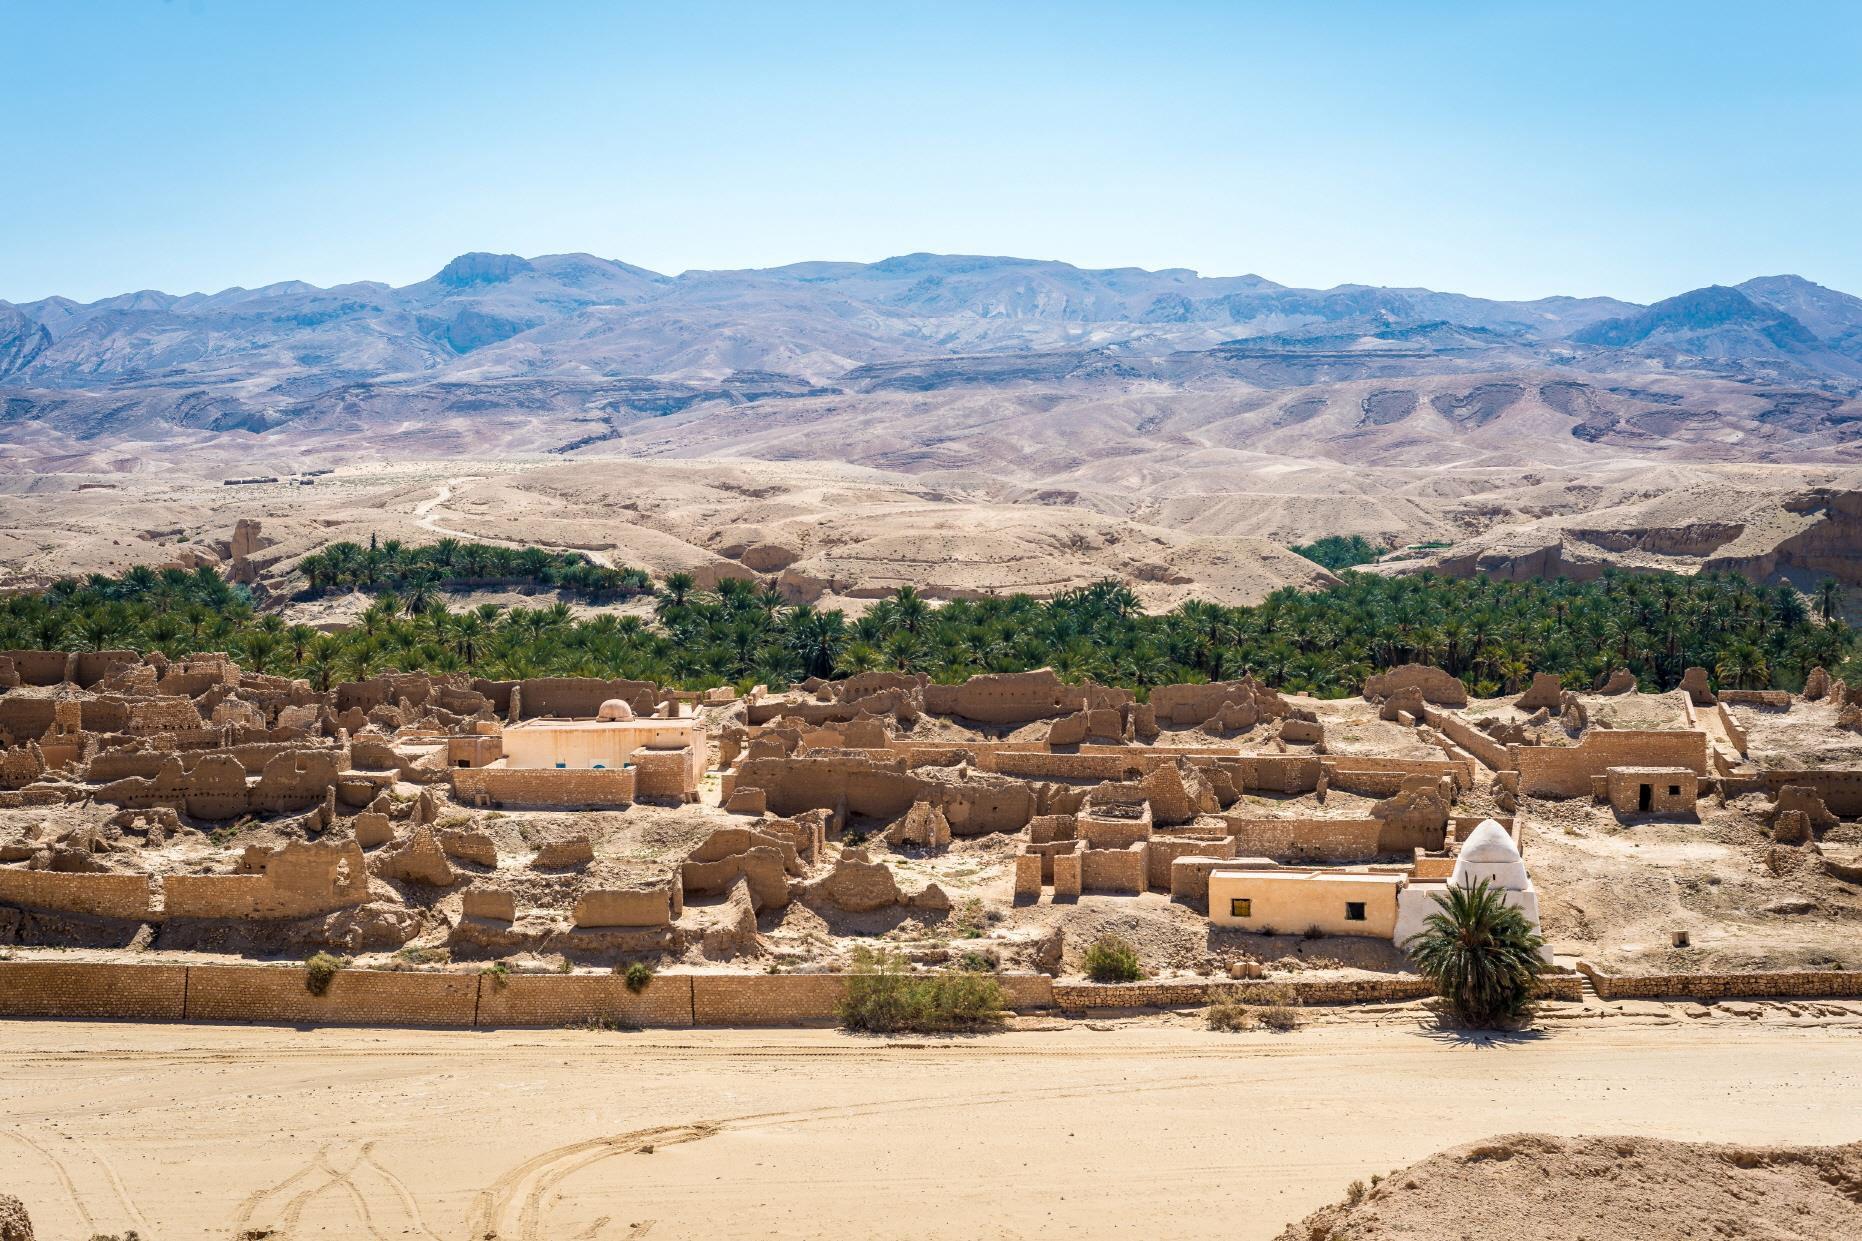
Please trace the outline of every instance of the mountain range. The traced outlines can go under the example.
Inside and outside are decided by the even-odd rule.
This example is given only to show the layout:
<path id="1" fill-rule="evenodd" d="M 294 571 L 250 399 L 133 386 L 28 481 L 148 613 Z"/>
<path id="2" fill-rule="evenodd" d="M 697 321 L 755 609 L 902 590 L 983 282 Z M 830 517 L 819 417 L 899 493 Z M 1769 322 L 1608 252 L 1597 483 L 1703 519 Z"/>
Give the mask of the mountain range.
<path id="1" fill-rule="evenodd" d="M 881 393 L 1055 390 L 1221 392 L 1272 410 L 1265 431 L 1308 420 L 1284 394 L 1303 387 L 1461 375 L 1525 376 L 1445 394 L 1401 386 L 1353 395 L 1352 434 L 1407 422 L 1419 411 L 1434 431 L 1466 431 L 1495 420 L 1523 396 L 1566 419 L 1573 440 L 1635 448 L 1677 436 L 1709 445 L 1757 437 L 1762 460 L 1785 440 L 1819 450 L 1844 450 L 1862 391 L 1862 299 L 1787 274 L 1692 290 L 1645 307 L 1604 297 L 1501 301 L 1421 289 L 1345 285 L 1323 290 L 1291 288 L 1254 275 L 1207 278 L 1188 270 L 1084 269 L 1053 261 L 914 253 L 873 263 L 812 262 L 762 270 L 661 273 L 583 253 L 539 256 L 470 253 L 404 288 L 368 281 L 322 289 L 299 281 L 207 294 L 130 293 L 85 304 L 59 297 L 0 306 L 0 441 L 44 468 L 123 467 L 110 445 L 261 450 L 294 442 L 417 445 L 409 427 L 433 427 L 441 455 L 463 435 L 477 449 L 569 453 L 627 436 L 630 423 L 700 409 Z M 1753 400 L 1697 399 L 1696 378 Z"/>

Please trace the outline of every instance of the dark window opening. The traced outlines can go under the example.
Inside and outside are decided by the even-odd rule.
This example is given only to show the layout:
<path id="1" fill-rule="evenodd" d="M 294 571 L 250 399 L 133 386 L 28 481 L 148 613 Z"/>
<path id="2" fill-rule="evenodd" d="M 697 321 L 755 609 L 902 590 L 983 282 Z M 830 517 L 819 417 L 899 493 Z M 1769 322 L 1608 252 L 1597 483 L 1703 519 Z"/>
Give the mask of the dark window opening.
<path id="1" fill-rule="evenodd" d="M 1347 902 L 1345 908 L 1345 917 L 1347 921 L 1367 921 L 1366 902 Z"/>
<path id="2" fill-rule="evenodd" d="M 1678 785 L 1670 785 L 1668 789 L 1669 796 L 1678 798 L 1681 794 L 1681 787 Z"/>
<path id="3" fill-rule="evenodd" d="M 1652 805 L 1652 786 L 1648 784 L 1641 784 L 1639 790 L 1638 810 L 1642 812 L 1650 812 Z"/>
<path id="4" fill-rule="evenodd" d="M 459 768 L 470 768 L 470 759 L 461 759 L 457 760 L 456 765 Z"/>

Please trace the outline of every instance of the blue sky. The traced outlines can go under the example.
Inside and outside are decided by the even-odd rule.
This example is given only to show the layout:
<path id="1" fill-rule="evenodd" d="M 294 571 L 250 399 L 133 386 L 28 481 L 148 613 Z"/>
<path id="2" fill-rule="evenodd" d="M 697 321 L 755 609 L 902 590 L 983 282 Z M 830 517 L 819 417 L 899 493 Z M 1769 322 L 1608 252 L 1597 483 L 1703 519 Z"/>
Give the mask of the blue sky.
<path id="1" fill-rule="evenodd" d="M 1296 2 L 845 5 L 465 3 L 0 0 L 0 73 L 9 107 L 0 129 L 0 298 L 100 297 L 149 286 L 179 292 L 282 281 L 420 280 L 462 251 L 588 251 L 663 271 L 881 257 L 919 250 L 1056 258 L 1086 266 L 1186 267 L 1322 287 L 1341 282 L 1419 285 L 1498 297 L 1601 293 L 1647 301 L 1700 285 L 1789 271 L 1862 295 L 1862 4 Z"/>

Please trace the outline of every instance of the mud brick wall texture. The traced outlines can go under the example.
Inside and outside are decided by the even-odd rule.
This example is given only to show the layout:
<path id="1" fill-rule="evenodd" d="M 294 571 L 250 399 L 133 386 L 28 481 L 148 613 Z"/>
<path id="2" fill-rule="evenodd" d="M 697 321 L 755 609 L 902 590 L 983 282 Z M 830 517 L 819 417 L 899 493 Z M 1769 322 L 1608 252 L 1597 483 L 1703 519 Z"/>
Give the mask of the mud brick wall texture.
<path id="1" fill-rule="evenodd" d="M 0 962 L 0 1015 L 16 1017 L 46 1017 L 71 1019 L 114 1018 L 151 1021 L 181 1021 L 185 1016 L 186 966 L 51 962 Z"/>
<path id="2" fill-rule="evenodd" d="M 465 972 L 338 971 L 324 996 L 311 995 L 299 965 L 197 966 L 48 961 L 0 961 L 0 1017 L 158 1021 L 220 1021 L 291 1024 L 482 1027 L 579 1025 L 592 1020 L 653 1027 L 796 1024 L 834 1020 L 847 983 L 845 975 L 658 975 L 638 994 L 614 975 L 515 975 L 504 978 Z M 1422 998 L 1431 992 L 1426 980 L 1412 976 L 1329 979 L 1183 981 L 1110 985 L 1055 981 L 1043 975 L 1004 975 L 999 980 L 1017 1012 L 1056 1007 L 1069 1013 L 1108 1008 L 1201 1006 L 1225 995 L 1290 986 L 1305 1004 L 1392 1003 Z M 1580 963 L 1601 998 L 1862 998 L 1862 971 L 1612 976 Z M 1582 980 L 1574 973 L 1542 977 L 1539 992 L 1547 1000 L 1581 1000 Z"/>
<path id="3" fill-rule="evenodd" d="M 694 1021 L 692 976 L 657 975 L 639 992 L 630 991 L 622 977 L 610 975 L 531 976 L 514 974 L 501 980 L 487 974 L 479 990 L 476 1025 L 490 1027 L 560 1027 L 607 1021 L 627 1026 L 690 1027 Z"/>
<path id="4" fill-rule="evenodd" d="M 468 1027 L 473 1025 L 479 986 L 478 974 L 339 970 L 323 996 L 313 995 L 306 986 L 303 968 L 271 968 L 251 966 L 189 966 L 186 983 L 186 1018 L 195 1021 L 236 1021 L 295 1024 L 449 1026 Z"/>
<path id="5" fill-rule="evenodd" d="M 1786 971 L 1719 974 L 1713 973 L 1621 976 L 1607 975 L 1589 964 L 1580 961 L 1576 969 L 1590 979 L 1600 999 L 1659 998 L 1829 998 L 1862 996 L 1862 971 Z"/>

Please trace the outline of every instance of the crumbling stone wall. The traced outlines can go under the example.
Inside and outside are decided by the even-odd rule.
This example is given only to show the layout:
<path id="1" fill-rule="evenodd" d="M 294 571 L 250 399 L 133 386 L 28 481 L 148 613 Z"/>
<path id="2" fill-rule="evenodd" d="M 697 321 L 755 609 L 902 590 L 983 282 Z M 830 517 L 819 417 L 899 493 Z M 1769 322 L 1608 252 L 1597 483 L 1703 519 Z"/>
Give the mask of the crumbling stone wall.
<path id="1" fill-rule="evenodd" d="M 583 892 L 572 907 L 572 921 L 577 928 L 647 928 L 666 927 L 672 924 L 673 896 L 666 884 L 630 889 L 594 889 Z"/>
<path id="2" fill-rule="evenodd" d="M 147 874 L 68 873 L 0 867 L 0 905 L 88 916 L 144 921 L 150 918 L 153 906 L 151 879 Z"/>
<path id="3" fill-rule="evenodd" d="M 1235 680 L 1194 684 L 1174 684 L 1157 686 L 1150 691 L 1149 702 L 1156 722 L 1181 726 L 1198 725 L 1218 721 L 1224 729 L 1244 729 L 1263 719 L 1284 719 L 1294 714 L 1293 708 L 1281 695 L 1250 676 Z"/>
<path id="4" fill-rule="evenodd" d="M 1230 827 L 1237 857 L 1264 857 L 1287 862 L 1362 863 L 1383 857 L 1406 856 L 1416 848 L 1432 851 L 1443 849 L 1446 836 L 1445 825 L 1427 829 L 1379 819 L 1265 818 L 1231 814 L 1221 816 Z"/>
<path id="5" fill-rule="evenodd" d="M 292 841 L 264 860 L 264 872 L 256 875 L 174 875 L 164 879 L 166 916 L 172 918 L 223 919 L 294 919 L 314 916 L 365 903 L 369 899 L 367 870 L 361 848 L 352 841 L 339 844 L 316 844 Z"/>
<path id="6" fill-rule="evenodd" d="M 1706 734 L 1692 730 L 1617 730 L 1591 729 L 1576 747 L 1516 746 L 1512 751 L 1519 777 L 1519 794 L 1550 797 L 1591 797 L 1593 777 L 1602 775 L 1611 767 L 1686 767 L 1697 775 L 1708 775 Z"/>
<path id="7" fill-rule="evenodd" d="M 1459 679 L 1439 668 L 1425 665 L 1409 664 L 1367 678 L 1362 688 L 1362 696 L 1368 700 L 1388 698 L 1402 689 L 1413 688 L 1420 691 L 1425 701 L 1438 706 L 1465 707 L 1469 701 L 1466 689 Z"/>
<path id="8" fill-rule="evenodd" d="M 1092 684 L 1068 685 L 1049 668 L 1022 673 L 988 674 L 973 677 L 959 686 L 927 684 L 923 689 L 924 709 L 937 714 L 952 715 L 983 723 L 1014 724 L 1027 723 L 1083 711 L 1129 707 L 1136 697 L 1128 691 Z"/>
<path id="9" fill-rule="evenodd" d="M 509 682 L 473 681 L 470 688 L 487 699 L 511 721 L 549 716 L 568 718 L 594 718 L 603 702 L 613 699 L 625 701 L 641 719 L 656 713 L 661 694 L 656 683 L 622 678 L 548 677 Z"/>

